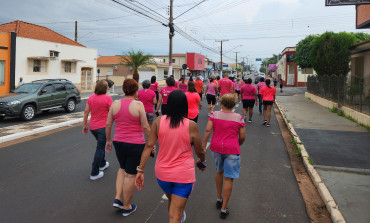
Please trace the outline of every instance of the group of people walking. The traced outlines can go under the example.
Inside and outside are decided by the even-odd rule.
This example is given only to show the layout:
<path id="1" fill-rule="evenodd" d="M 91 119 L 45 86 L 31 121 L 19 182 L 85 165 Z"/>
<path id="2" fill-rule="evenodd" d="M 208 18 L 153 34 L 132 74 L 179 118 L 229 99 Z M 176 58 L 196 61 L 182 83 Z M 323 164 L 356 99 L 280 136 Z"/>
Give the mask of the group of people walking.
<path id="1" fill-rule="evenodd" d="M 97 145 L 90 175 L 90 180 L 96 180 L 104 176 L 104 170 L 109 167 L 109 163 L 105 160 L 105 151 L 110 154 L 113 144 L 120 168 L 117 173 L 116 182 L 116 192 L 113 202 L 113 207 L 121 209 L 123 216 L 127 216 L 136 211 L 138 205 L 131 203 L 135 186 L 140 192 L 144 186 L 144 175 L 146 164 L 150 156 L 154 157 L 158 151 L 155 164 L 155 174 L 159 185 L 164 192 L 168 199 L 169 222 L 184 222 L 186 218 L 185 206 L 195 183 L 195 170 L 193 154 L 193 149 L 198 159 L 195 165 L 203 172 L 206 168 L 206 151 L 209 138 L 213 134 L 209 146 L 216 169 L 215 181 L 217 192 L 216 206 L 220 211 L 220 217 L 224 219 L 229 213 L 228 204 L 232 189 L 233 179 L 239 178 L 240 160 L 240 145 L 245 141 L 245 120 L 249 111 L 249 122 L 252 122 L 253 107 L 257 102 L 257 96 L 263 101 L 264 113 L 264 125 L 270 126 L 271 109 L 276 93 L 275 88 L 270 87 L 270 79 L 266 80 L 266 86 L 254 87 L 251 79 L 231 81 L 226 73 L 222 79 L 211 77 L 204 90 L 203 81 L 198 78 L 194 81 L 190 78 L 187 82 L 183 76 L 177 83 L 172 76 L 166 79 L 166 87 L 160 89 L 155 77 L 142 82 L 143 89 L 139 91 L 139 84 L 134 79 L 126 79 L 122 86 L 125 97 L 113 102 L 110 96 L 106 95 L 108 87 L 106 81 L 102 80 L 97 82 L 94 94 L 89 97 L 85 110 L 84 116 L 83 133 L 87 134 L 89 128 L 97 141 Z M 201 101 L 204 94 L 207 100 L 209 117 L 202 141 L 197 123 L 202 105 Z M 239 98 L 243 103 L 243 116 L 232 111 Z M 214 111 L 218 97 L 221 111 Z M 115 132 L 112 140 L 112 128 L 115 122 Z M 90 122 L 88 126 L 88 117 L 91 112 Z M 154 147 L 158 140 L 159 148 Z"/>

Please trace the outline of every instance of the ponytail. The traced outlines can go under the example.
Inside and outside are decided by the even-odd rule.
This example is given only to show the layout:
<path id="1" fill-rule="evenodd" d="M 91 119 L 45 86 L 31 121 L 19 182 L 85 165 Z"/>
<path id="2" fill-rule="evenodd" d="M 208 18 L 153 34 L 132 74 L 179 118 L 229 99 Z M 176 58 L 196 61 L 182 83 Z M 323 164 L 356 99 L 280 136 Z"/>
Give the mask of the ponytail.
<path id="1" fill-rule="evenodd" d="M 266 79 L 266 81 L 265 82 L 268 88 L 272 88 L 270 86 L 271 80 L 270 79 Z"/>

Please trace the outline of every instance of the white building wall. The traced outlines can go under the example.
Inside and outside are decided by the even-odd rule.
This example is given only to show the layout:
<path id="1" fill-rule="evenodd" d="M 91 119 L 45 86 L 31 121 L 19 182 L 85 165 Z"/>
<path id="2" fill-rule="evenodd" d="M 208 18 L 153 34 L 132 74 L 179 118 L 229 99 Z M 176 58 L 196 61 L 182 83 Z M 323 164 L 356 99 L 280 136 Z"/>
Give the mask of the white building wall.
<path id="1" fill-rule="evenodd" d="M 92 83 L 95 83 L 97 70 L 97 50 L 95 49 L 70 45 L 38 40 L 26 38 L 17 37 L 16 42 L 16 83 L 22 76 L 25 82 L 30 82 L 37 79 L 58 78 L 64 78 L 69 80 L 79 86 L 81 82 L 81 68 L 92 68 Z M 61 52 L 56 60 L 48 60 L 47 64 L 47 72 L 43 73 L 30 73 L 28 67 L 28 57 L 50 57 L 50 50 Z M 73 73 L 66 73 L 62 72 L 62 60 L 73 60 L 71 59 L 81 60 L 76 63 L 76 71 Z"/>

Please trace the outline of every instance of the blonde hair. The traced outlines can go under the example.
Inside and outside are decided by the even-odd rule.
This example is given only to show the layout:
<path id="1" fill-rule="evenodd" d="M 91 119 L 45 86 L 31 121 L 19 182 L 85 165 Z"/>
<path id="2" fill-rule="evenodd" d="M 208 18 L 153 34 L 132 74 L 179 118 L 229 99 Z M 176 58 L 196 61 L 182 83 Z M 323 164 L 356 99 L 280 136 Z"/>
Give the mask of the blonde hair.
<path id="1" fill-rule="evenodd" d="M 226 94 L 221 97 L 221 103 L 224 107 L 228 109 L 232 109 L 235 105 L 236 103 L 235 98 L 233 94 Z"/>

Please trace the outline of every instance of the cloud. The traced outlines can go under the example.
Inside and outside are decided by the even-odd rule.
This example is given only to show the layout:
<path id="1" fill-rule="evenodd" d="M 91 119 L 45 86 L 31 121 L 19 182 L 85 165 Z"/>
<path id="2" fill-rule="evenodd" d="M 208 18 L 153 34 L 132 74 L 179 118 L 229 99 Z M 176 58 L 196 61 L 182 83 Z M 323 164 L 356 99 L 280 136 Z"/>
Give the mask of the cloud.
<path id="1" fill-rule="evenodd" d="M 302 4 L 298 1 L 300 0 L 258 0 L 260 1 L 256 1 L 250 2 L 253 4 L 248 4 L 246 8 L 247 8 L 246 19 L 247 23 L 251 24 L 262 8 L 262 6 L 268 6 L 275 3 L 275 4 L 282 5 L 288 9 L 295 9 L 301 5 Z"/>

